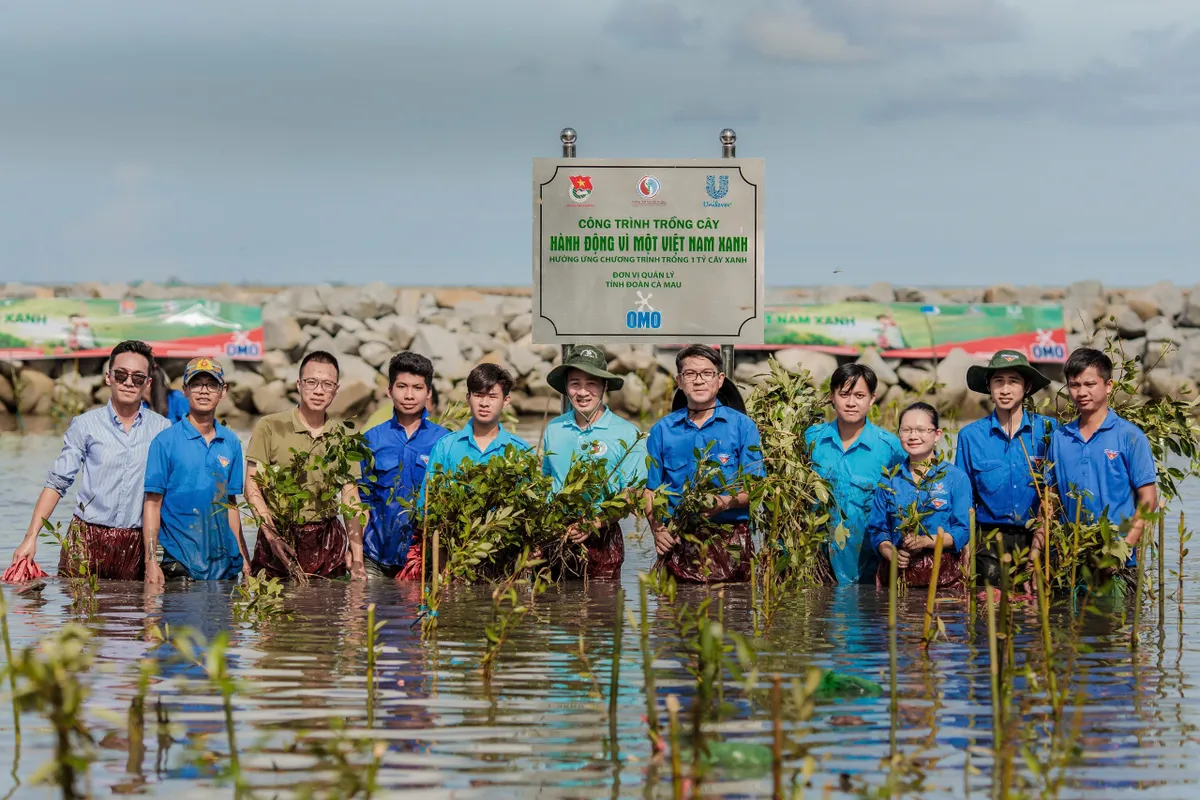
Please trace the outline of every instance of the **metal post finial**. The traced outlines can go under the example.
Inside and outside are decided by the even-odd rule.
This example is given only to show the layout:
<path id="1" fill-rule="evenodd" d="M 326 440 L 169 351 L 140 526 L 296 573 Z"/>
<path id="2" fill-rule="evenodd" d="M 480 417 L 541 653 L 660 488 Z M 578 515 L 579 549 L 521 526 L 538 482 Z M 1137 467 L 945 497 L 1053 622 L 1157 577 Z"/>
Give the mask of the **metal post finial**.
<path id="1" fill-rule="evenodd" d="M 723 157 L 731 158 L 736 156 L 736 142 L 737 136 L 735 131 L 730 128 L 725 128 L 720 133 L 720 138 L 722 146 L 722 151 Z"/>
<path id="2" fill-rule="evenodd" d="M 577 133 L 573 128 L 567 127 L 562 130 L 560 134 L 560 139 L 562 143 L 562 153 L 564 158 L 574 158 L 576 155 L 576 149 Z"/>

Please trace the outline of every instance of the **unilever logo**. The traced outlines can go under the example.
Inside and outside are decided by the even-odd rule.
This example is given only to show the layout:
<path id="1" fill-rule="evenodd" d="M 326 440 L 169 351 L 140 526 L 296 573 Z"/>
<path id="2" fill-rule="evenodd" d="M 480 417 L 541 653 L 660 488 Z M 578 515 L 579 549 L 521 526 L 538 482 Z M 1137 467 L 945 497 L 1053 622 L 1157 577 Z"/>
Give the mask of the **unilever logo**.
<path id="1" fill-rule="evenodd" d="M 719 202 L 727 195 L 729 187 L 729 175 L 723 175 L 719 176 L 713 175 L 708 175 L 706 181 L 706 190 L 707 194 L 710 199 L 703 202 L 704 207 L 722 208 L 731 206 L 732 202 Z"/>

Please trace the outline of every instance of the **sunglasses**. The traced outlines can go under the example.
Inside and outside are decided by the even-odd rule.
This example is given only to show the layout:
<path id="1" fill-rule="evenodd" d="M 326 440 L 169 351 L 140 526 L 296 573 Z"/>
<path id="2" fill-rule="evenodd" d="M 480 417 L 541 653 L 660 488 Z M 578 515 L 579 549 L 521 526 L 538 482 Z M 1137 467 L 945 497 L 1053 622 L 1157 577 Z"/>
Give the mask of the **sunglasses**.
<path id="1" fill-rule="evenodd" d="M 111 372 L 111 375 L 115 383 L 122 384 L 130 383 L 135 387 L 142 387 L 150 377 L 146 374 L 118 369 Z"/>

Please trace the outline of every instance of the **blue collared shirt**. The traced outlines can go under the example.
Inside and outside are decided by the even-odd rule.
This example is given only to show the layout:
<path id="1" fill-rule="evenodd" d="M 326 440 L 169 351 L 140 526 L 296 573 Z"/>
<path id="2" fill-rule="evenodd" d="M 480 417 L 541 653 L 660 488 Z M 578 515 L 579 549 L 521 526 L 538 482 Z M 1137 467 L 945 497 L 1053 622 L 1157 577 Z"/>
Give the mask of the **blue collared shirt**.
<path id="1" fill-rule="evenodd" d="M 549 422 L 543 438 L 543 474 L 554 477 L 554 491 L 560 491 L 573 461 L 583 458 L 595 458 L 603 460 L 611 474 L 609 484 L 612 491 L 619 491 L 646 478 L 646 451 L 645 442 L 636 426 L 606 408 L 603 414 L 586 429 L 579 428 L 574 410 L 564 413 Z"/>
<path id="2" fill-rule="evenodd" d="M 885 470 L 905 461 L 907 456 L 895 435 L 867 421 L 862 431 L 848 450 L 844 450 L 836 420 L 811 426 L 805 433 L 805 444 L 810 448 L 812 463 L 818 474 L 830 484 L 834 502 L 830 523 L 831 533 L 840 525 L 845 527 L 847 538 L 842 546 L 831 540 L 829 547 L 832 567 L 839 584 L 851 584 L 874 580 L 879 560 L 875 548 L 863 546 L 875 491 Z"/>
<path id="3" fill-rule="evenodd" d="M 498 425 L 497 435 L 486 448 L 481 450 L 474 435 L 472 422 L 468 422 L 462 429 L 442 437 L 434 446 L 429 459 L 427 473 L 440 472 L 453 473 L 465 461 L 476 463 L 482 462 L 502 453 L 509 444 L 513 445 L 522 450 L 533 450 L 532 446 L 519 437 L 508 432 L 503 425 Z"/>
<path id="4" fill-rule="evenodd" d="M 872 509 L 868 525 L 868 535 L 871 548 L 877 551 L 880 544 L 888 540 L 898 547 L 904 538 L 899 528 L 915 503 L 919 514 L 929 514 L 921 518 L 919 534 L 933 537 L 941 529 L 953 538 L 955 551 L 961 552 L 969 542 L 969 514 L 971 506 L 970 482 L 962 471 L 948 462 L 942 462 L 932 467 L 919 482 L 915 483 L 909 463 L 905 462 L 895 476 L 883 480 L 874 495 Z"/>
<path id="5" fill-rule="evenodd" d="M 967 476 L 971 484 L 978 523 L 982 526 L 1006 525 L 1023 526 L 1040 513 L 1040 500 L 1033 475 L 1044 475 L 1046 454 L 1051 436 L 1058 424 L 1054 419 L 1024 411 L 1021 425 L 1013 437 L 1009 438 L 994 412 L 989 416 L 964 426 L 957 436 L 955 463 Z"/>
<path id="6" fill-rule="evenodd" d="M 241 570 L 243 562 L 237 539 L 230 526 L 228 506 L 243 491 L 244 473 L 242 448 L 235 434 L 219 423 L 214 424 L 214 438 L 208 443 L 188 418 L 160 433 L 151 443 L 145 473 L 145 492 L 162 495 L 160 543 L 166 556 L 180 563 L 194 580 L 218 580 L 235 578 Z"/>
<path id="7" fill-rule="evenodd" d="M 432 452 L 437 442 L 450 433 L 447 429 L 430 421 L 424 411 L 419 426 L 410 438 L 395 416 L 371 428 L 363 435 L 374 458 L 362 462 L 363 479 L 359 486 L 362 499 L 369 509 L 369 516 L 364 532 L 364 555 L 379 564 L 393 566 L 404 564 L 414 536 L 408 510 L 401 501 L 413 499 L 421 487 Z"/>
<path id="8" fill-rule="evenodd" d="M 140 408 L 129 431 L 125 431 L 111 403 L 73 418 L 65 434 L 63 448 L 48 473 L 45 486 L 64 496 L 78 475 L 77 506 L 72 512 L 87 523 L 116 528 L 138 528 L 142 526 L 143 490 L 146 460 L 151 442 L 158 433 L 170 427 L 170 421 L 147 408 Z"/>
<path id="9" fill-rule="evenodd" d="M 688 418 L 688 410 L 685 406 L 660 420 L 652 427 L 647 440 L 647 488 L 655 490 L 665 486 L 669 491 L 669 514 L 674 512 L 686 482 L 695 476 L 698 465 L 695 451 L 707 452 L 707 459 L 720 462 L 723 477 L 728 483 L 741 475 L 761 476 L 765 474 L 758 426 L 747 416 L 718 402 L 710 417 L 699 427 Z M 746 521 L 750 517 L 748 508 L 734 508 L 713 516 L 714 522 L 726 524 Z"/>
<path id="10" fill-rule="evenodd" d="M 1082 502 L 1080 519 L 1085 523 L 1095 522 L 1106 516 L 1116 528 L 1137 513 L 1137 489 L 1156 484 L 1156 468 L 1149 440 L 1141 429 L 1109 409 L 1103 422 L 1088 441 L 1084 441 L 1079 430 L 1079 421 L 1075 420 L 1060 427 L 1053 433 L 1049 451 L 1051 484 L 1055 486 L 1061 502 L 1065 521 L 1074 523 L 1077 506 Z"/>

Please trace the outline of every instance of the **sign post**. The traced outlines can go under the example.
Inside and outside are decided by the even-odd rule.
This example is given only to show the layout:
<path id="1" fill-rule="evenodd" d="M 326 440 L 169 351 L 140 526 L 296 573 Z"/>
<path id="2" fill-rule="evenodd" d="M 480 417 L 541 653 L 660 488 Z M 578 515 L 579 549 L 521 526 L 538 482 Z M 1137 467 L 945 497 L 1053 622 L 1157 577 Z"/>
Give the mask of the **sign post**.
<path id="1" fill-rule="evenodd" d="M 763 276 L 764 160 L 735 158 L 732 131 L 722 132 L 724 159 L 580 159 L 567 156 L 567 134 L 564 130 L 564 158 L 533 160 L 533 342 L 559 344 L 583 341 L 666 345 L 693 342 L 762 344 L 764 326 L 764 285 Z"/>
<path id="2" fill-rule="evenodd" d="M 733 344 L 722 344 L 721 349 L 722 372 L 726 375 L 726 379 L 732 381 L 735 368 L 735 350 Z M 736 132 L 730 128 L 721 130 L 720 137 L 722 148 L 722 158 L 736 158 Z"/>

